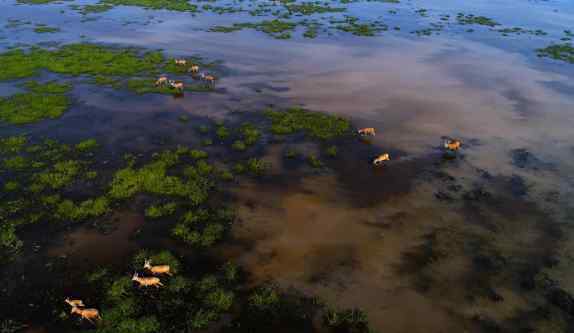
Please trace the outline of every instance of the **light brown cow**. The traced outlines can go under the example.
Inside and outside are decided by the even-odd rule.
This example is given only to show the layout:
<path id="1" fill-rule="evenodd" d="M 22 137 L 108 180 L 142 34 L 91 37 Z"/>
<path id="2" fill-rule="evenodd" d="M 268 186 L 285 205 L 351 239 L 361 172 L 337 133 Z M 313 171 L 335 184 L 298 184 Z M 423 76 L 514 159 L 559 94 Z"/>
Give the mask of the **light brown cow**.
<path id="1" fill-rule="evenodd" d="M 375 128 L 363 128 L 358 130 L 358 134 L 361 135 L 365 136 L 366 135 L 375 136 L 376 134 Z"/>
<path id="2" fill-rule="evenodd" d="M 139 277 L 137 273 L 134 273 L 132 280 L 137 282 L 141 288 L 143 285 L 143 287 L 154 286 L 158 288 L 162 286 L 164 286 L 161 282 L 159 278 L 155 277 Z"/>
<path id="3" fill-rule="evenodd" d="M 462 142 L 462 141 L 454 139 L 449 139 L 444 141 L 444 148 L 451 151 L 457 151 L 461 148 Z"/>
<path id="4" fill-rule="evenodd" d="M 188 72 L 193 73 L 194 73 L 194 74 L 199 72 L 199 66 L 197 65 L 191 65 L 189 69 L 188 68 Z"/>
<path id="5" fill-rule="evenodd" d="M 384 153 L 373 160 L 373 164 L 375 165 L 379 165 L 383 163 L 385 161 L 390 161 L 390 155 L 388 153 Z"/>
<path id="6" fill-rule="evenodd" d="M 93 308 L 87 309 L 81 309 L 77 307 L 73 306 L 71 310 L 71 314 L 76 314 L 80 315 L 81 319 L 86 319 L 92 323 L 95 324 L 94 320 L 101 320 L 102 318 L 100 315 L 98 310 Z"/>
<path id="7" fill-rule="evenodd" d="M 85 306 L 82 300 L 76 299 L 78 300 L 69 299 L 71 298 L 66 298 L 65 301 L 68 304 L 72 307 L 85 307 Z"/>
<path id="8" fill-rule="evenodd" d="M 144 264 L 144 268 L 150 271 L 152 274 L 157 275 L 166 274 L 170 276 L 172 275 L 169 265 L 158 265 L 152 266 L 151 263 L 151 259 L 149 260 L 145 260 Z"/>

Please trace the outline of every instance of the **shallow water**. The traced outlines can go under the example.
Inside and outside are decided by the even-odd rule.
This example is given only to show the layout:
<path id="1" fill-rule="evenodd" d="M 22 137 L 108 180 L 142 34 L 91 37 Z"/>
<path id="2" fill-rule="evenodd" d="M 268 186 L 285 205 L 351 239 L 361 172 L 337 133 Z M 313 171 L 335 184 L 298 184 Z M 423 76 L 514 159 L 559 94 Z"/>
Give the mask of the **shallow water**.
<path id="1" fill-rule="evenodd" d="M 574 6 L 566 1 L 404 1 L 399 4 L 368 2 L 350 3 L 349 12 L 364 19 L 381 17 L 390 27 L 401 26 L 401 31 L 388 30 L 375 37 L 358 37 L 338 32 L 309 40 L 296 35 L 291 40 L 277 40 L 251 29 L 226 34 L 203 31 L 210 26 L 251 20 L 247 14 L 192 14 L 119 7 L 82 23 L 82 16 L 68 8 L 68 3 L 45 5 L 15 5 L 12 0 L 0 2 L 0 21 L 19 19 L 61 27 L 61 33 L 36 35 L 29 26 L 0 27 L 0 51 L 22 43 L 69 42 L 86 41 L 165 50 L 170 55 L 198 55 L 223 61 L 225 71 L 214 93 L 188 93 L 183 98 L 155 95 L 142 96 L 89 85 L 75 85 L 73 108 L 61 118 L 21 127 L 0 124 L 0 134 L 28 133 L 71 141 L 75 138 L 96 137 L 112 157 L 127 151 L 148 152 L 179 143 L 190 145 L 200 142 L 193 126 L 209 119 L 233 119 L 271 104 L 281 106 L 297 105 L 350 118 L 356 127 L 377 127 L 378 135 L 369 143 L 342 146 L 345 150 L 331 164 L 332 170 L 321 172 L 294 172 L 280 157 L 286 147 L 279 144 L 267 146 L 264 154 L 274 167 L 266 182 L 244 182 L 230 190 L 241 221 L 232 228 L 231 241 L 213 249 L 214 255 L 236 260 L 248 271 L 250 284 L 272 281 L 316 295 L 339 307 L 361 307 L 379 332 L 494 332 L 493 324 L 504 331 L 519 331 L 525 322 L 537 332 L 565 331 L 573 318 L 552 307 L 546 318 L 535 311 L 544 303 L 545 291 L 523 288 L 524 281 L 544 269 L 568 292 L 574 292 L 568 227 L 557 237 L 549 224 L 570 222 L 572 215 L 574 132 L 574 65 L 537 57 L 534 50 L 559 40 L 564 30 L 574 27 Z M 114 262 L 114 254 L 134 251 L 138 245 L 129 239 L 144 221 L 134 216 L 121 219 L 120 228 L 105 236 L 83 225 L 50 244 L 45 256 L 69 255 L 71 264 L 80 266 L 98 245 L 110 244 L 92 265 Z M 474 33 L 452 22 L 458 12 L 488 16 L 508 27 L 546 30 L 548 36 L 512 35 L 505 37 L 487 27 L 473 26 Z M 465 143 L 460 158 L 445 161 L 439 149 L 443 136 L 460 137 Z M 410 32 L 438 21 L 441 14 L 450 14 L 452 23 L 437 35 L 420 38 Z M 525 149 L 551 167 L 516 166 L 511 153 L 516 149 Z M 390 151 L 394 160 L 383 168 L 373 170 L 368 161 L 382 151 Z M 13 94 L 14 86 L 0 84 L 0 96 Z M 190 114 L 190 124 L 177 121 L 181 114 Z M 413 11 L 425 7 L 430 17 L 422 17 Z M 559 256 L 559 264 L 547 265 L 546 260 Z M 438 192 L 449 194 L 449 199 L 439 200 Z M 313 146 L 301 146 L 302 151 L 315 151 Z M 478 189 L 492 194 L 483 199 Z"/>

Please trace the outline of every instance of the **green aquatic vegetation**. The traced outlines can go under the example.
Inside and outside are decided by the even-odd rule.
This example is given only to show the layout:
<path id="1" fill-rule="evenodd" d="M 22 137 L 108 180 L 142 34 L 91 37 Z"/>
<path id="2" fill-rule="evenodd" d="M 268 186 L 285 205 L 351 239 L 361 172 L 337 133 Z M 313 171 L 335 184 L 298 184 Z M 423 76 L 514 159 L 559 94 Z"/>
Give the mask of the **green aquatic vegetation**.
<path id="1" fill-rule="evenodd" d="M 343 22 L 343 24 L 336 25 L 336 28 L 339 30 L 351 33 L 357 36 L 364 36 L 369 37 L 374 36 L 379 32 L 388 30 L 388 26 L 382 22 L 376 21 L 364 23 L 360 23 L 358 18 L 356 17 L 347 16 Z M 340 22 L 334 21 L 331 23 L 338 23 Z"/>
<path id="2" fill-rule="evenodd" d="M 254 175 L 261 175 L 265 173 L 270 167 L 270 163 L 263 160 L 255 158 L 250 158 L 245 164 L 246 171 Z"/>
<path id="3" fill-rule="evenodd" d="M 557 60 L 563 61 L 569 63 L 574 64 L 574 46 L 571 44 L 555 44 L 547 47 L 538 49 L 536 50 L 539 57 L 546 57 Z"/>
<path id="4" fill-rule="evenodd" d="M 243 139 L 243 142 L 247 145 L 252 145 L 256 143 L 259 139 L 261 136 L 261 132 L 253 125 L 249 123 L 244 123 L 240 128 L 240 132 Z"/>
<path id="5" fill-rule="evenodd" d="M 415 11 L 418 14 L 422 17 L 428 17 L 428 10 L 423 8 L 421 9 L 419 9 Z"/>
<path id="6" fill-rule="evenodd" d="M 284 154 L 285 157 L 291 159 L 295 158 L 300 154 L 297 151 L 291 148 L 290 148 L 286 150 Z"/>
<path id="7" fill-rule="evenodd" d="M 147 193 L 161 195 L 174 196 L 187 198 L 189 202 L 195 205 L 200 204 L 206 200 L 210 189 L 212 185 L 204 176 L 188 177 L 185 181 L 176 176 L 168 175 L 168 169 L 176 165 L 179 161 L 180 156 L 177 152 L 166 151 L 156 155 L 154 161 L 137 169 L 129 166 L 116 172 L 110 185 L 109 194 L 112 198 L 119 199 L 127 199 L 138 193 Z"/>
<path id="8" fill-rule="evenodd" d="M 149 207 L 145 210 L 145 216 L 147 217 L 154 218 L 158 218 L 166 216 L 173 215 L 175 212 L 177 208 L 177 203 L 168 203 L 161 205 L 153 205 Z"/>
<path id="9" fill-rule="evenodd" d="M 239 140 L 236 140 L 232 145 L 232 149 L 236 150 L 237 151 L 245 151 L 247 149 L 247 145 L 243 141 Z"/>
<path id="10" fill-rule="evenodd" d="M 114 6 L 110 4 L 101 3 L 97 3 L 95 4 L 91 4 L 80 6 L 76 5 L 72 8 L 76 10 L 81 14 L 84 15 L 100 13 L 106 12 L 112 9 Z"/>
<path id="11" fill-rule="evenodd" d="M 20 184 L 18 182 L 14 181 L 9 181 L 5 183 L 3 189 L 8 192 L 12 192 L 17 190 L 20 188 Z"/>
<path id="12" fill-rule="evenodd" d="M 56 81 L 51 81 L 44 83 L 39 83 L 33 80 L 31 81 L 26 81 L 23 85 L 27 90 L 33 93 L 38 94 L 63 94 L 68 92 L 72 89 L 72 85 L 68 83 L 59 83 Z"/>
<path id="13" fill-rule="evenodd" d="M 178 120 L 183 123 L 185 123 L 189 122 L 189 118 L 190 119 L 188 115 L 180 115 L 179 117 L 178 115 Z"/>
<path id="14" fill-rule="evenodd" d="M 233 292 L 226 291 L 218 288 L 208 293 L 205 301 L 206 305 L 212 308 L 218 312 L 224 312 L 229 310 L 233 304 L 234 296 Z"/>
<path id="15" fill-rule="evenodd" d="M 221 180 L 226 181 L 232 181 L 234 178 L 234 176 L 231 171 L 227 170 L 224 170 L 220 172 L 219 176 Z"/>
<path id="16" fill-rule="evenodd" d="M 296 107 L 281 111 L 275 111 L 271 109 L 265 111 L 265 115 L 272 121 L 271 129 L 272 133 L 280 135 L 293 134 L 300 131 L 305 132 L 309 137 L 325 140 L 332 139 L 343 135 L 349 132 L 350 124 L 348 120 L 336 116 L 315 112 L 307 111 L 301 108 Z"/>
<path id="17" fill-rule="evenodd" d="M 73 221 L 80 221 L 88 218 L 101 216 L 109 212 L 109 202 L 104 196 L 99 198 L 86 200 L 77 205 L 72 200 L 64 200 L 60 202 L 56 208 L 55 214 L 59 219 Z"/>
<path id="18" fill-rule="evenodd" d="M 9 80 L 34 76 L 42 69 L 56 73 L 76 76 L 81 75 L 130 76 L 145 73 L 155 73 L 165 60 L 160 52 L 152 51 L 141 54 L 135 49 L 123 49 L 84 43 L 65 45 L 57 49 L 50 50 L 34 47 L 26 52 L 21 49 L 15 49 L 0 54 L 0 80 Z"/>
<path id="19" fill-rule="evenodd" d="M 338 153 L 338 150 L 336 146 L 329 146 L 326 150 L 326 155 L 330 157 L 336 157 Z"/>
<path id="20" fill-rule="evenodd" d="M 280 298 L 278 292 L 274 288 L 268 287 L 263 287 L 256 290 L 249 296 L 248 301 L 249 306 L 253 308 L 258 311 L 265 312 L 274 312 L 278 310 L 280 306 Z"/>
<path id="21" fill-rule="evenodd" d="M 183 215 L 181 220 L 172 230 L 172 235 L 176 238 L 192 246 L 205 247 L 209 247 L 222 238 L 226 229 L 226 225 L 228 225 L 233 221 L 234 217 L 225 210 L 218 210 L 214 212 L 203 209 L 193 211 L 189 211 Z"/>
<path id="22" fill-rule="evenodd" d="M 163 9 L 173 11 L 192 12 L 196 12 L 198 9 L 196 5 L 192 4 L 187 0 L 102 0 L 100 3 L 104 5 L 120 6 L 133 6 L 156 10 Z"/>
<path id="23" fill-rule="evenodd" d="M 206 125 L 202 125 L 198 127 L 198 131 L 202 134 L 205 134 L 209 133 L 210 129 L 210 127 Z"/>
<path id="24" fill-rule="evenodd" d="M 456 19 L 457 17 L 457 22 L 462 25 L 482 25 L 492 27 L 499 25 L 501 25 L 499 23 L 489 18 L 482 16 L 476 16 L 472 14 L 470 14 L 466 15 L 462 13 L 458 13 Z"/>
<path id="25" fill-rule="evenodd" d="M 208 153 L 204 151 L 195 149 L 190 151 L 190 157 L 195 160 L 205 159 L 208 158 Z"/>
<path id="26" fill-rule="evenodd" d="M 330 309 L 328 309 L 325 313 L 323 318 L 326 325 L 333 328 L 343 331 L 348 332 L 372 332 L 372 330 L 369 326 L 367 315 L 363 311 L 356 309 L 352 309 L 339 311 Z"/>
<path id="27" fill-rule="evenodd" d="M 189 316 L 187 323 L 187 326 L 192 330 L 198 330 L 207 328 L 210 323 L 218 318 L 218 316 L 216 312 L 212 310 L 199 309 L 199 310 Z"/>
<path id="28" fill-rule="evenodd" d="M 69 98 L 63 95 L 50 95 L 31 93 L 19 93 L 6 98 L 0 98 L 0 121 L 18 125 L 26 124 L 36 122 L 45 119 L 55 119 L 60 117 L 68 109 L 71 104 Z"/>
<path id="29" fill-rule="evenodd" d="M 293 31 L 297 25 L 297 23 L 275 19 L 273 20 L 269 20 L 253 23 L 237 23 L 230 26 L 216 26 L 209 29 L 209 31 L 214 32 L 229 32 L 236 31 L 244 29 L 254 29 L 265 33 L 277 39 L 285 39 L 290 38 L 289 32 Z"/>
<path id="30" fill-rule="evenodd" d="M 547 33 L 543 31 L 538 29 L 536 30 L 531 30 L 525 29 L 518 27 L 515 27 L 511 28 L 497 29 L 496 31 L 500 33 L 504 36 L 506 36 L 510 34 L 515 34 L 519 35 L 524 34 L 528 34 L 532 35 L 541 36 L 547 35 Z"/>
<path id="31" fill-rule="evenodd" d="M 230 136 L 230 132 L 229 131 L 225 126 L 222 125 L 217 127 L 216 133 L 217 137 L 221 140 L 225 140 L 226 139 Z"/>
<path id="32" fill-rule="evenodd" d="M 92 151 L 98 148 L 100 146 L 99 145 L 96 140 L 92 138 L 93 139 L 87 139 L 80 142 L 75 146 L 76 150 L 80 152 L 85 152 Z"/>
<path id="33" fill-rule="evenodd" d="M 97 178 L 98 174 L 96 171 L 89 171 L 85 173 L 85 178 L 90 180 L 94 180 L 93 179 Z"/>
<path id="34" fill-rule="evenodd" d="M 303 2 L 299 3 L 290 3 L 285 5 L 286 8 L 290 13 L 294 13 L 304 15 L 311 15 L 321 13 L 331 13 L 342 12 L 346 11 L 346 7 L 331 7 L 327 5 L 322 5 L 317 3 L 311 2 Z"/>
<path id="35" fill-rule="evenodd" d="M 11 136 L 4 138 L 0 138 L 0 153 L 6 154 L 11 153 L 11 154 L 20 152 L 26 144 L 28 139 L 24 136 Z"/>
<path id="36" fill-rule="evenodd" d="M 235 264 L 232 262 L 228 261 L 221 267 L 221 271 L 223 276 L 226 281 L 233 282 L 237 280 L 239 276 L 239 267 Z"/>
<path id="37" fill-rule="evenodd" d="M 201 145 L 205 146 L 209 146 L 213 144 L 213 140 L 209 139 L 204 139 L 201 141 Z"/>
<path id="38" fill-rule="evenodd" d="M 15 156 L 10 158 L 4 159 L 3 164 L 4 168 L 11 170 L 20 170 L 28 168 L 30 166 L 29 161 L 28 159 L 22 156 Z"/>
<path id="39" fill-rule="evenodd" d="M 307 159 L 307 161 L 311 167 L 316 168 L 322 168 L 323 166 L 323 164 L 320 159 L 313 155 L 309 155 Z"/>
<path id="40" fill-rule="evenodd" d="M 14 226 L 8 223 L 2 223 L 0 226 L 0 262 L 10 261 L 13 257 L 19 253 L 23 246 L 23 242 L 18 238 L 16 234 L 16 230 Z"/>
<path id="41" fill-rule="evenodd" d="M 71 184 L 75 180 L 81 169 L 81 162 L 74 160 L 69 160 L 65 161 L 62 161 L 55 164 L 52 169 L 38 174 L 35 177 L 36 182 L 42 189 L 47 187 L 54 189 L 59 189 Z"/>
<path id="42" fill-rule="evenodd" d="M 38 24 L 34 30 L 34 32 L 39 33 L 55 33 L 60 31 L 60 29 L 56 27 L 42 26 L 38 26 Z"/>
<path id="43" fill-rule="evenodd" d="M 119 88 L 121 83 L 121 81 L 112 77 L 101 75 L 95 75 L 91 81 L 89 81 L 90 83 L 102 86 L 109 86 L 115 88 Z"/>
<path id="44" fill-rule="evenodd" d="M 27 4 L 47 4 L 55 2 L 60 2 L 65 0 L 17 0 L 18 3 Z"/>

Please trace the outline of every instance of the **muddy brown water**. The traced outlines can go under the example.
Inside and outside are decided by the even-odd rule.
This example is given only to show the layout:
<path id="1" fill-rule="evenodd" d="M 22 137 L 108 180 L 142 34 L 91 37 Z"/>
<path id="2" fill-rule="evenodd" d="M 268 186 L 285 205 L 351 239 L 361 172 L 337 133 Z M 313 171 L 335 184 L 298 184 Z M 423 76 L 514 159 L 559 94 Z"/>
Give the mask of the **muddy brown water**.
<path id="1" fill-rule="evenodd" d="M 151 12 L 126 8 L 116 9 L 95 21 L 81 23 L 81 17 L 70 11 L 59 15 L 60 5 L 38 6 L 14 6 L 13 1 L 1 2 L 1 19 L 18 18 L 63 26 L 61 33 L 52 36 L 4 28 L 1 49 L 20 43 L 77 41 L 82 33 L 89 41 L 163 49 L 174 55 L 198 54 L 223 61 L 229 73 L 220 80 L 217 93 L 192 93 L 178 99 L 157 95 L 138 96 L 105 88 L 77 85 L 73 109 L 60 119 L 22 127 L 0 125 L 0 134 L 28 133 L 74 141 L 78 138 L 97 137 L 113 159 L 126 151 L 150 152 L 175 144 L 196 145 L 200 139 L 194 127 L 211 119 L 236 119 L 272 104 L 279 106 L 300 105 L 350 118 L 357 127 L 374 126 L 379 134 L 369 143 L 344 143 L 338 158 L 324 160 L 330 168 L 319 171 L 282 158 L 285 149 L 296 144 L 271 144 L 264 148 L 265 159 L 272 163 L 271 173 L 260 181 L 245 180 L 229 189 L 240 220 L 233 227 L 230 239 L 212 251 L 215 258 L 236 260 L 248 272 L 250 285 L 270 281 L 317 296 L 338 307 L 358 307 L 364 309 L 379 332 L 470 332 L 519 331 L 527 326 L 537 332 L 566 332 L 572 319 L 566 307 L 548 303 L 547 292 L 535 283 L 546 275 L 570 293 L 574 293 L 571 232 L 574 155 L 574 105 L 573 66 L 535 58 L 533 49 L 547 45 L 551 38 L 526 36 L 503 38 L 486 30 L 470 34 L 445 32 L 430 38 L 415 38 L 408 34 L 384 33 L 382 37 L 360 38 L 337 34 L 312 40 L 274 40 L 258 32 L 246 31 L 230 34 L 212 34 L 196 30 L 213 22 L 226 23 L 224 17 L 200 16 L 194 21 L 185 13 L 158 12 L 150 25 L 121 25 L 126 19 L 145 21 Z M 40 250 L 40 258 L 27 253 L 22 281 L 14 280 L 12 288 L 34 290 L 33 306 L 15 306 L 10 314 L 26 311 L 36 324 L 30 332 L 58 331 L 42 329 L 42 314 L 53 306 L 42 301 L 42 289 L 71 292 L 81 274 L 65 276 L 50 273 L 45 265 L 56 261 L 71 271 L 115 264 L 119 266 L 140 247 L 169 247 L 187 253 L 164 232 L 155 240 L 143 217 L 129 211 L 114 221 L 118 226 L 106 235 L 86 224 L 60 233 Z M 557 36 L 574 23 L 574 7 L 561 1 L 429 2 L 405 1 L 398 9 L 426 7 L 433 13 L 465 11 L 493 17 L 506 24 L 542 28 Z M 444 160 L 439 149 L 442 135 L 460 137 L 465 144 L 458 159 Z M 552 167 L 532 167 L 513 161 L 512 150 L 523 149 Z M 382 151 L 391 151 L 392 161 L 384 167 L 373 169 L 368 161 Z M 413 18 L 405 14 L 395 19 L 398 25 L 413 26 Z M 47 274 L 49 279 L 39 284 L 29 280 L 32 274 Z M 317 153 L 319 147 L 302 143 L 300 151 Z M 181 114 L 192 116 L 187 124 L 177 120 Z M 13 278 L 21 273 L 16 269 L 2 272 Z M 367 8 L 357 7 L 358 15 L 370 16 Z M 1 86 L 2 94 L 13 93 L 11 85 Z M 1 302 L 3 310 L 14 306 Z"/>

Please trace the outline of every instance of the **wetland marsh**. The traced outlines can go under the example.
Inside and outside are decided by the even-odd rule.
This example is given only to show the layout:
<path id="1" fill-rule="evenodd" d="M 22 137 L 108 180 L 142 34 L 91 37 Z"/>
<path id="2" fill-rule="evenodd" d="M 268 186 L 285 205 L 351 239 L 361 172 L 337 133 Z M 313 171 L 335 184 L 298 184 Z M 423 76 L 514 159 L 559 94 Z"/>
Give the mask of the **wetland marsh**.
<path id="1" fill-rule="evenodd" d="M 207 0 L 4 0 L 0 8 L 0 332 L 357 332 L 570 332 L 574 330 L 574 204 L 574 83 L 574 6 L 566 1 L 478 1 L 360 0 L 307 1 Z M 148 258 L 155 265 L 168 265 L 170 274 L 159 274 L 161 287 L 145 287 L 133 276 L 152 277 L 152 271 L 143 267 Z M 79 299 L 102 315 L 95 324 L 72 313 L 65 298 Z M 457 153 L 445 152 L 443 144 L 449 137 L 463 140 Z M 375 136 L 357 136 L 358 128 L 376 128 Z M 386 152 L 391 159 L 376 167 L 371 161 Z"/>

